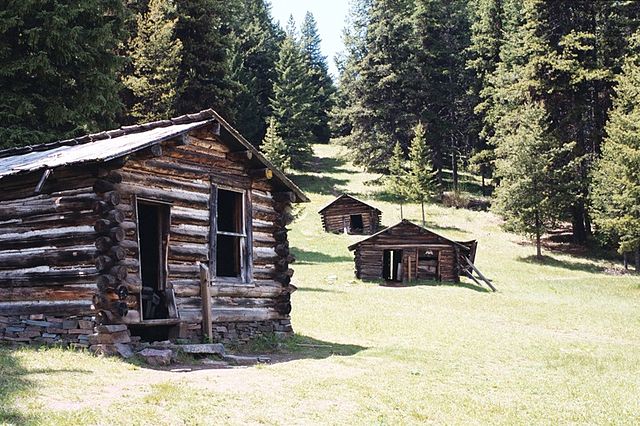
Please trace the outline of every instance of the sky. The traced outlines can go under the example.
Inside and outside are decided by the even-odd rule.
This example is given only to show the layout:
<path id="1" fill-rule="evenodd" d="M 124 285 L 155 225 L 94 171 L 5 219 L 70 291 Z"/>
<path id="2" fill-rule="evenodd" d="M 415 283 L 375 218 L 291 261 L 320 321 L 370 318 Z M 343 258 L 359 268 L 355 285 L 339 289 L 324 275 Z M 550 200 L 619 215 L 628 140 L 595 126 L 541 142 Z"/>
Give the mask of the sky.
<path id="1" fill-rule="evenodd" d="M 293 15 L 299 30 L 306 14 L 307 10 L 312 13 L 317 21 L 318 31 L 322 40 L 321 47 L 323 52 L 327 59 L 331 74 L 336 77 L 338 73 L 333 59 L 335 55 L 343 50 L 343 45 L 341 39 L 341 35 L 347 13 L 349 6 L 349 0 L 271 0 L 271 12 L 275 20 L 279 22 L 284 29 L 290 15 Z"/>

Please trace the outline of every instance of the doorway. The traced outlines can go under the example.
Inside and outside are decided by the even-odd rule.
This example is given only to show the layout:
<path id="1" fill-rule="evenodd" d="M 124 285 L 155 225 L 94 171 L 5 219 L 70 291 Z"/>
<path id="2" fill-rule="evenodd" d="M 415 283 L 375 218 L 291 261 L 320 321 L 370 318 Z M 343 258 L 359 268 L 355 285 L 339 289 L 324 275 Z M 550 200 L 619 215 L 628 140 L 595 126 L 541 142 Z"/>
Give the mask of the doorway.
<path id="1" fill-rule="evenodd" d="M 389 281 L 402 281 L 403 277 L 402 265 L 403 257 L 403 250 L 384 250 L 383 255 L 383 274 L 382 278 Z"/>
<path id="2" fill-rule="evenodd" d="M 350 215 L 350 232 L 353 233 L 362 233 L 364 228 L 363 220 L 363 216 L 360 214 L 356 214 L 354 215 Z"/>
<path id="3" fill-rule="evenodd" d="M 137 205 L 137 219 L 139 244 L 140 268 L 142 284 L 142 316 L 144 320 L 169 318 L 168 300 L 166 290 L 167 258 L 170 211 L 169 205 L 138 200 Z"/>

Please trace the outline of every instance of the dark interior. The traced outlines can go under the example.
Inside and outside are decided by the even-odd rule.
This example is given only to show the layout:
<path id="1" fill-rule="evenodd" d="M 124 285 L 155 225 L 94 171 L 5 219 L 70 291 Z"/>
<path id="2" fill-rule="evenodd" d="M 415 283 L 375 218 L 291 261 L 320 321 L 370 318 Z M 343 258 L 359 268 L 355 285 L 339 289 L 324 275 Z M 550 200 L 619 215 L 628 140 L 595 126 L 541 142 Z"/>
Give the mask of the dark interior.
<path id="1" fill-rule="evenodd" d="M 165 253 L 166 248 L 164 243 L 166 236 L 169 210 L 168 206 L 139 202 L 138 207 L 138 233 L 139 233 L 142 288 L 142 298 L 143 320 L 168 318 L 168 312 L 164 285 Z"/>
<path id="2" fill-rule="evenodd" d="M 402 262 L 403 250 L 384 250 L 383 255 L 383 279 L 390 281 L 402 281 L 402 277 L 400 275 L 398 265 Z"/>
<path id="3" fill-rule="evenodd" d="M 418 265 L 418 278 L 437 279 L 439 275 L 438 251 L 432 250 L 423 250 L 419 250 Z"/>
<path id="4" fill-rule="evenodd" d="M 242 193 L 220 189 L 218 189 L 217 196 L 217 227 L 216 256 L 216 276 L 237 278 L 241 277 L 241 243 L 243 236 L 243 212 Z"/>
<path id="5" fill-rule="evenodd" d="M 350 231 L 353 233 L 362 233 L 364 228 L 363 222 L 363 218 L 361 214 L 357 214 L 355 215 L 350 215 Z"/>

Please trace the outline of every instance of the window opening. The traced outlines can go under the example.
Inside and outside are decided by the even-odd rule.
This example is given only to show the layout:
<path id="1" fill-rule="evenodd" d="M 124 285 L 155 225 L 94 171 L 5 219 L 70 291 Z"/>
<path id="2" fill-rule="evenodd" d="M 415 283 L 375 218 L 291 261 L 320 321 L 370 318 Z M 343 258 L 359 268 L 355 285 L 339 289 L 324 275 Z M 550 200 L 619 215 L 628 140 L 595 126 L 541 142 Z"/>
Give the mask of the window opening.
<path id="1" fill-rule="evenodd" d="M 216 275 L 219 277 L 242 278 L 244 267 L 244 252 L 243 248 L 246 240 L 246 235 L 244 227 L 244 210 L 243 193 L 229 190 L 217 189 L 217 206 L 216 265 Z"/>

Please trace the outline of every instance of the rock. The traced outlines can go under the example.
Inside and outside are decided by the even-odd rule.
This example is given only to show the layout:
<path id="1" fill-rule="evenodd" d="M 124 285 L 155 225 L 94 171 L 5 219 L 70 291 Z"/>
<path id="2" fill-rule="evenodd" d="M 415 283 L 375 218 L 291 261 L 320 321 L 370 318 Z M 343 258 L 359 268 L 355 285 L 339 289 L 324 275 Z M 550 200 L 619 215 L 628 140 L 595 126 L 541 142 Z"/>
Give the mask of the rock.
<path id="1" fill-rule="evenodd" d="M 99 325 L 95 327 L 95 331 L 98 333 L 114 333 L 128 330 L 128 329 L 127 325 L 123 324 L 119 324 L 115 325 Z"/>
<path id="2" fill-rule="evenodd" d="M 128 331 L 120 331 L 113 333 L 96 333 L 89 335 L 88 340 L 91 345 L 103 344 L 131 343 L 130 335 Z"/>
<path id="3" fill-rule="evenodd" d="M 178 349 L 185 353 L 192 354 L 196 354 L 217 355 L 224 356 L 225 350 L 223 344 L 190 344 L 188 345 L 178 345 L 177 348 Z"/>
<path id="4" fill-rule="evenodd" d="M 165 366 L 171 363 L 173 354 L 172 350 L 168 349 L 157 349 L 147 348 L 137 353 L 144 358 L 146 363 L 153 366 Z"/>
<path id="5" fill-rule="evenodd" d="M 54 324 L 50 322 L 45 321 L 31 320 L 23 320 L 24 324 L 31 326 L 40 327 L 52 327 Z"/>
<path id="6" fill-rule="evenodd" d="M 79 325 L 79 328 L 84 329 L 93 329 L 94 324 L 93 323 L 92 321 L 84 320 L 80 320 L 78 321 Z"/>
<path id="7" fill-rule="evenodd" d="M 65 329 L 74 329 L 78 328 L 78 320 L 64 320 L 62 324 L 62 328 Z"/>
<path id="8" fill-rule="evenodd" d="M 127 344 L 126 344 L 119 343 L 114 345 L 114 346 L 116 350 L 119 355 L 126 359 L 130 358 L 135 355 L 134 354 L 132 348 Z"/>
<path id="9" fill-rule="evenodd" d="M 93 353 L 94 355 L 99 356 L 113 356 L 118 355 L 118 351 L 114 345 L 102 344 L 98 344 L 89 346 L 89 351 Z"/>

